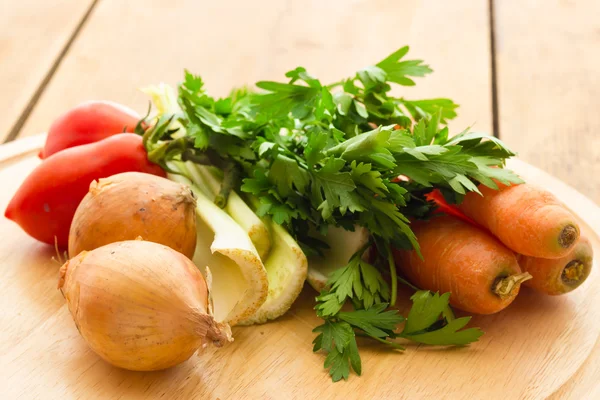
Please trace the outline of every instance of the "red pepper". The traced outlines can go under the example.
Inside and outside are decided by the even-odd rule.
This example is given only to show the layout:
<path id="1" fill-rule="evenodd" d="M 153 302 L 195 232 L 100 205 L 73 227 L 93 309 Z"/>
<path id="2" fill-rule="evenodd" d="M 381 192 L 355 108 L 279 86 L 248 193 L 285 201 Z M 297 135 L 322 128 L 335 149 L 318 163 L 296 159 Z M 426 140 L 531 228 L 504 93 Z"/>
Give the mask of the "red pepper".
<path id="1" fill-rule="evenodd" d="M 476 222 L 464 214 L 460 210 L 457 206 L 452 204 L 448 204 L 439 189 L 436 189 L 424 195 L 426 199 L 435 203 L 438 207 L 435 212 L 439 213 L 443 213 L 449 215 L 454 216 L 470 224 L 476 226 L 480 226 Z"/>
<path id="2" fill-rule="evenodd" d="M 27 177 L 11 200 L 4 215 L 18 224 L 31 236 L 45 243 L 54 244 L 55 236 L 60 247 L 66 247 L 68 243 L 69 228 L 78 205 L 86 194 L 92 181 L 119 173 L 132 171 L 148 173 L 165 177 L 165 173 L 159 166 L 149 161 L 140 136 L 128 133 L 123 133 L 112 136 L 98 142 L 79 146 L 64 150 L 46 159 Z"/>
<path id="3" fill-rule="evenodd" d="M 133 132 L 140 118 L 136 112 L 120 104 L 107 101 L 91 101 L 78 105 L 55 120 L 49 130 L 44 148 L 39 152 L 39 157 L 43 159 L 53 154 L 68 148 L 96 142 L 113 135 L 125 132 Z"/>

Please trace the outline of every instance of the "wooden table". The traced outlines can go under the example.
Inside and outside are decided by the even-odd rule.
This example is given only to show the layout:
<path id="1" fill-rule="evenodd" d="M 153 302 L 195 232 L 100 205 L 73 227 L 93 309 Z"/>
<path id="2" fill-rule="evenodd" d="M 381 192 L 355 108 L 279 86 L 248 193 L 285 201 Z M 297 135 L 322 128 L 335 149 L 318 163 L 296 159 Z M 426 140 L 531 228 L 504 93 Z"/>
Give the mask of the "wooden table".
<path id="1" fill-rule="evenodd" d="M 6 142 L 43 132 L 58 114 L 87 99 L 108 99 L 124 103 L 144 112 L 148 101 L 137 89 L 149 83 L 180 81 L 184 67 L 202 75 L 210 92 L 225 95 L 230 87 L 265 79 L 280 79 L 285 71 L 301 65 L 325 81 L 348 75 L 405 44 L 411 45 L 411 56 L 425 59 L 436 72 L 405 91 L 407 98 L 449 96 L 461 105 L 459 116 L 450 126 L 455 133 L 470 125 L 476 130 L 492 132 L 519 152 L 521 158 L 563 180 L 596 202 L 600 202 L 600 127 L 598 117 L 600 47 L 599 2 L 594 0 L 457 0 L 450 2 L 439 0 L 329 0 L 259 0 L 253 1 L 143 0 L 59 0 L 51 2 L 36 0 L 0 0 L 0 141 Z M 556 398 L 581 398 L 577 382 L 600 376 L 600 346 L 591 358 Z"/>

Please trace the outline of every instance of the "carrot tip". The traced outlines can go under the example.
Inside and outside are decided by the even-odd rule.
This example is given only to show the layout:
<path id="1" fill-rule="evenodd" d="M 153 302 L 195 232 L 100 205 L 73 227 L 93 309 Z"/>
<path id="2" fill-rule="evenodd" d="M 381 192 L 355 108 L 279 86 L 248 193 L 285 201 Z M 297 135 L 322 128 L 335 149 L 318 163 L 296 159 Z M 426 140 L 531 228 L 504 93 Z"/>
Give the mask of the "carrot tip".
<path id="1" fill-rule="evenodd" d="M 570 286 L 577 285 L 585 278 L 587 274 L 585 268 L 584 263 L 579 260 L 571 260 L 567 265 L 562 272 L 561 279 L 563 283 Z"/>
<path id="2" fill-rule="evenodd" d="M 519 288 L 522 283 L 530 279 L 532 279 L 532 275 L 527 272 L 519 274 L 508 276 L 509 277 L 500 278 L 496 280 L 493 286 L 492 291 L 502 299 L 504 300 L 513 296 L 515 291 Z"/>
<path id="3" fill-rule="evenodd" d="M 579 230 L 576 226 L 569 224 L 561 231 L 559 238 L 559 243 L 561 247 L 566 248 L 570 247 L 578 240 L 579 236 Z"/>

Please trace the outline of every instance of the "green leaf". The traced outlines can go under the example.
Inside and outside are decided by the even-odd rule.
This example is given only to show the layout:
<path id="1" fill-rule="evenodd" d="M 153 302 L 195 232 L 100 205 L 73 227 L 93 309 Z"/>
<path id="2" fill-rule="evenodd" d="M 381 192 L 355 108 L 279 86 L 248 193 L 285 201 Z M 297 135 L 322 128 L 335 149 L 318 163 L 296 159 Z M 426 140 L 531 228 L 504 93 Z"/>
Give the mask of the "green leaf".
<path id="1" fill-rule="evenodd" d="M 474 132 L 465 132 L 454 137 L 446 144 L 449 146 L 461 146 L 464 151 L 475 156 L 484 157 L 482 156 L 501 158 L 507 158 L 516 155 L 501 140 L 492 136 L 486 134 Z"/>
<path id="2" fill-rule="evenodd" d="M 341 170 L 345 165 L 345 161 L 341 159 L 333 157 L 329 157 L 321 169 L 311 172 L 313 178 L 312 195 L 315 202 L 319 204 L 318 209 L 322 211 L 323 219 L 327 219 L 332 215 L 334 208 L 339 208 L 343 215 L 349 209 L 351 212 L 362 211 L 362 207 L 353 192 L 356 187 L 352 179 L 350 172 L 342 172 Z"/>
<path id="3" fill-rule="evenodd" d="M 198 125 L 194 125 L 190 124 L 187 129 L 188 135 L 194 138 L 194 147 L 201 150 L 205 150 L 209 145 L 209 138 L 208 134 L 202 127 Z"/>
<path id="4" fill-rule="evenodd" d="M 407 317 L 407 321 L 402 334 L 409 334 L 421 331 L 432 325 L 438 320 L 440 315 L 448 304 L 450 293 L 446 293 L 440 296 L 439 293 L 432 293 L 428 291 L 417 291 L 411 298 L 413 304 Z"/>
<path id="5" fill-rule="evenodd" d="M 242 192 L 250 193 L 255 195 L 259 195 L 264 192 L 268 192 L 272 185 L 263 169 L 255 169 L 253 178 L 245 178 L 241 187 Z"/>
<path id="6" fill-rule="evenodd" d="M 484 333 L 478 328 L 471 328 L 460 331 L 470 321 L 471 317 L 462 317 L 449 322 L 441 328 L 431 331 L 418 334 L 407 335 L 406 338 L 416 342 L 431 345 L 451 345 L 462 346 L 477 341 Z"/>
<path id="7" fill-rule="evenodd" d="M 304 150 L 304 154 L 309 168 L 312 168 L 318 163 L 326 157 L 324 151 L 323 151 L 327 145 L 328 139 L 328 135 L 324 132 L 320 130 L 314 130 L 308 133 L 308 138 L 306 146 Z"/>
<path id="8" fill-rule="evenodd" d="M 201 77 L 193 74 L 186 69 L 184 71 L 184 79 L 183 86 L 192 93 L 200 93 L 202 90 L 204 85 L 203 81 Z"/>
<path id="9" fill-rule="evenodd" d="M 419 120 L 424 118 L 427 119 L 440 112 L 440 117 L 439 122 L 445 124 L 449 120 L 454 119 L 457 115 L 456 110 L 459 106 L 450 99 L 442 98 L 433 98 L 435 99 L 419 100 L 409 100 L 403 99 L 401 102 L 409 111 L 414 119 Z"/>
<path id="10" fill-rule="evenodd" d="M 386 82 L 387 76 L 385 71 L 379 67 L 375 66 L 370 66 L 360 70 L 357 74 L 359 79 L 363 84 L 366 89 L 370 89 L 375 87 Z"/>
<path id="11" fill-rule="evenodd" d="M 356 161 L 352 161 L 351 166 L 351 176 L 356 185 L 362 185 L 364 186 L 377 195 L 384 196 L 388 190 L 383 180 L 379 171 L 372 170 L 372 165 L 368 163 L 357 163 Z"/>
<path id="12" fill-rule="evenodd" d="M 283 155 L 278 155 L 270 167 L 268 177 L 270 181 L 276 185 L 279 194 L 284 197 L 289 196 L 295 189 L 301 193 L 305 192 L 310 182 L 310 177 L 307 171 L 300 167 L 295 160 Z"/>
<path id="13" fill-rule="evenodd" d="M 348 345 L 345 353 L 348 357 L 352 368 L 359 377 L 362 373 L 362 366 L 361 359 L 359 354 L 357 345 L 356 340 L 351 340 Z"/>
<path id="14" fill-rule="evenodd" d="M 350 372 L 350 367 L 359 375 L 363 372 L 353 329 L 348 323 L 325 321 L 324 324 L 314 329 L 313 332 L 320 332 L 313 342 L 314 346 L 313 351 L 325 350 L 328 354 L 324 363 L 324 367 L 328 369 L 333 381 L 336 382 L 342 379 L 347 380 Z"/>
<path id="15" fill-rule="evenodd" d="M 232 105 L 232 99 L 230 98 L 223 98 L 225 99 L 220 99 L 215 102 L 214 105 L 215 111 L 217 114 L 224 115 L 231 114 L 233 110 Z"/>
<path id="16" fill-rule="evenodd" d="M 317 98 L 321 92 L 320 88 L 311 87 L 268 81 L 261 81 L 256 84 L 256 86 L 271 93 L 253 96 L 253 102 L 257 113 L 261 113 L 274 118 L 281 118 L 287 116 L 293 109 L 297 113 L 307 114 L 312 109 Z"/>
<path id="17" fill-rule="evenodd" d="M 448 320 L 448 306 L 450 293 L 446 293 L 440 296 L 439 293 L 432 293 L 428 291 L 418 291 L 411 298 L 413 304 L 407 317 L 405 326 L 401 334 L 401 336 L 414 341 L 426 344 L 437 345 L 465 345 L 478 340 L 483 333 L 479 328 L 472 328 L 464 330 L 459 330 L 466 326 L 471 317 L 464 317 L 456 319 Z"/>
<path id="18" fill-rule="evenodd" d="M 326 292 L 319 295 L 316 299 L 318 303 L 315 307 L 318 317 L 328 317 L 336 315 L 341 309 L 345 301 L 345 297 L 340 303 L 337 292 L 332 293 Z"/>
<path id="19" fill-rule="evenodd" d="M 385 338 L 392 335 L 398 324 L 404 322 L 404 317 L 396 310 L 391 310 L 385 311 L 387 307 L 387 303 L 380 303 L 368 309 L 349 312 L 340 312 L 338 316 L 341 320 L 347 322 L 351 325 L 362 330 L 372 337 Z"/>
<path id="20" fill-rule="evenodd" d="M 326 153 L 342 158 L 347 161 L 372 162 L 379 165 L 384 168 L 394 168 L 396 164 L 394 158 L 388 149 L 389 145 L 389 140 L 393 126 L 380 127 L 371 131 L 360 134 L 353 137 L 329 149 Z"/>
<path id="21" fill-rule="evenodd" d="M 352 96 L 347 93 L 338 93 L 332 97 L 337 109 L 338 113 L 344 116 L 347 115 L 353 102 Z"/>
<path id="22" fill-rule="evenodd" d="M 400 61 L 408 51 L 408 47 L 403 47 L 380 62 L 376 65 L 387 74 L 387 80 L 401 85 L 412 86 L 415 84 L 413 80 L 407 77 L 421 77 L 433 71 L 420 60 Z"/>
<path id="23" fill-rule="evenodd" d="M 334 102 L 333 97 L 330 91 L 326 87 L 322 87 L 320 97 L 317 103 L 315 110 L 315 117 L 320 120 L 325 119 L 330 121 L 335 110 L 336 106 Z"/>
<path id="24" fill-rule="evenodd" d="M 377 303 L 389 300 L 390 293 L 387 283 L 383 278 L 377 268 L 361 259 L 361 254 L 356 253 L 346 266 L 335 271 L 330 276 L 328 282 L 330 289 L 328 293 L 320 295 L 317 299 L 319 302 L 315 308 L 320 316 L 333 316 L 339 311 L 346 300 L 351 299 L 358 300 L 361 304 L 361 308 L 371 308 L 376 300 Z M 333 298 L 335 295 L 335 303 Z"/>
<path id="25" fill-rule="evenodd" d="M 383 66 L 390 66 L 395 64 L 407 54 L 409 50 L 409 46 L 405 46 L 397 50 L 378 63 L 377 66 L 381 68 Z"/>
<path id="26" fill-rule="evenodd" d="M 369 115 L 364 105 L 364 104 L 361 103 L 355 100 L 354 101 L 354 105 L 358 115 L 366 119 L 370 116 Z"/>
<path id="27" fill-rule="evenodd" d="M 291 78 L 291 84 L 299 80 L 303 81 L 313 88 L 321 88 L 321 84 L 319 80 L 313 77 L 308 73 L 304 67 L 298 67 L 293 70 L 286 73 L 285 76 Z"/>
<path id="28" fill-rule="evenodd" d="M 391 152 L 395 153 L 399 153 L 403 152 L 407 148 L 412 148 L 416 146 L 412 136 L 405 130 L 395 130 L 391 132 L 390 137 L 388 141 L 388 148 Z"/>

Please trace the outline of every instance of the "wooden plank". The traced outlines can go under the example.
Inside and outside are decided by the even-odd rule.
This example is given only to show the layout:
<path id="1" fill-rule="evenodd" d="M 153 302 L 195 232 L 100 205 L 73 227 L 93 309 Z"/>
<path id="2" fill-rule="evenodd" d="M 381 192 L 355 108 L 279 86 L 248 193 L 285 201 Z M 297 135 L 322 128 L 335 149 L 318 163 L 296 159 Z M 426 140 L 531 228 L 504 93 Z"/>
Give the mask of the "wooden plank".
<path id="1" fill-rule="evenodd" d="M 594 386 L 598 384 L 597 375 L 581 375 L 577 369 L 590 353 L 600 330 L 600 294 L 595 288 L 600 282 L 600 271 L 597 260 L 590 278 L 581 288 L 567 296 L 558 297 L 542 296 L 525 288 L 508 310 L 493 316 L 476 316 L 473 323 L 487 332 L 477 344 L 461 349 L 443 349 L 409 345 L 405 354 L 398 354 L 373 344 L 362 347 L 363 377 L 352 376 L 348 382 L 332 383 L 322 367 L 323 355 L 311 353 L 312 329 L 318 322 L 313 309 L 314 292 L 308 286 L 287 315 L 275 322 L 257 326 L 234 328 L 236 342 L 221 349 L 209 347 L 179 366 L 168 370 L 147 373 L 133 372 L 111 367 L 91 351 L 79 334 L 56 286 L 59 264 L 51 260 L 53 247 L 33 241 L 12 222 L 0 217 L 0 258 L 3 278 L 0 284 L 0 371 L 0 393 L 7 399 L 70 398 L 100 399 L 109 398 L 229 399 L 356 398 L 424 399 L 439 398 L 466 399 L 542 399 L 553 393 L 558 387 L 583 377 L 577 384 L 578 398 L 594 398 Z M 584 217 L 587 223 L 580 221 L 582 229 L 587 232 L 596 251 L 600 248 L 600 238 L 591 231 L 600 231 L 600 211 L 597 206 L 566 184 L 516 159 L 509 165 L 527 179 L 536 180 Z M 35 137 L 30 141 L 16 141 L 0 151 L 0 210 L 4 207 L 28 172 L 41 161 L 35 157 L 43 138 Z"/>
<path id="2" fill-rule="evenodd" d="M 22 137 L 45 131 L 56 116 L 70 107 L 88 99 L 109 99 L 127 104 L 143 113 L 147 107 L 147 98 L 136 89 L 147 84 L 160 82 L 177 83 L 182 77 L 183 68 L 187 68 L 202 75 L 211 94 L 225 95 L 232 86 L 252 83 L 260 79 L 280 79 L 287 70 L 303 65 L 314 75 L 326 80 L 336 80 L 377 61 L 404 44 L 412 45 L 411 56 L 425 59 L 436 70 L 432 76 L 419 80 L 417 86 L 406 90 L 406 96 L 452 97 L 462 105 L 460 118 L 452 126 L 456 131 L 474 123 L 479 130 L 491 131 L 489 55 L 487 7 L 485 3 L 463 0 L 445 4 L 433 0 L 400 2 L 388 0 L 367 1 L 281 1 L 277 0 L 205 2 L 190 0 L 157 0 L 150 9 L 143 0 L 127 1 L 103 0 L 98 6 L 22 131 Z"/>
<path id="3" fill-rule="evenodd" d="M 500 137 L 519 152 L 520 157 L 562 179 L 598 203 L 600 199 L 600 152 L 600 135 L 597 131 L 600 125 L 594 113 L 594 104 L 600 93 L 600 82 L 597 78 L 597 68 L 599 64 L 600 37 L 596 15 L 600 15 L 600 3 L 593 0 L 573 1 L 503 0 L 494 2 Z M 553 395 L 552 399 L 598 398 L 600 394 L 600 338 L 589 358 L 571 379 Z M 594 396 L 592 388 L 599 394 Z"/>
<path id="4" fill-rule="evenodd" d="M 0 109 L 2 113 L 0 120 L 0 142 L 4 141 L 21 116 L 26 110 L 30 101 L 44 80 L 89 8 L 93 4 L 93 0 L 62 0 L 50 1 L 28 0 L 0 0 L 0 87 L 2 91 L 0 98 Z"/>
<path id="5" fill-rule="evenodd" d="M 598 22 L 600 11 L 600 2 L 593 0 L 570 1 L 558 0 L 503 0 L 495 2 L 499 104 L 499 120 L 501 137 L 517 150 L 523 159 L 536 165 L 567 182 L 596 201 L 600 203 L 600 121 L 597 115 L 597 101 L 600 96 L 600 81 L 597 76 L 600 63 L 600 32 Z"/>

